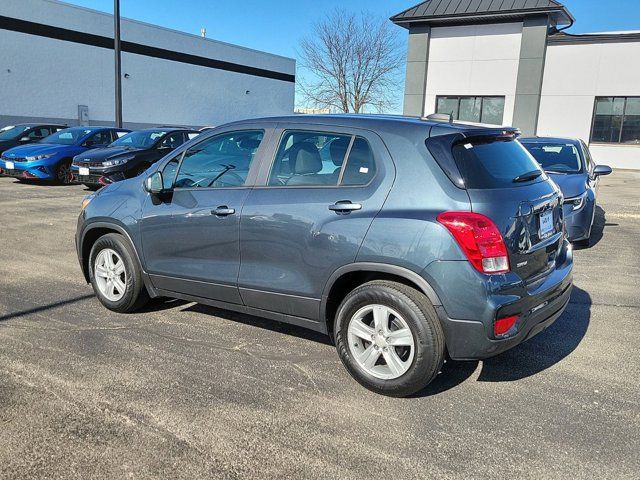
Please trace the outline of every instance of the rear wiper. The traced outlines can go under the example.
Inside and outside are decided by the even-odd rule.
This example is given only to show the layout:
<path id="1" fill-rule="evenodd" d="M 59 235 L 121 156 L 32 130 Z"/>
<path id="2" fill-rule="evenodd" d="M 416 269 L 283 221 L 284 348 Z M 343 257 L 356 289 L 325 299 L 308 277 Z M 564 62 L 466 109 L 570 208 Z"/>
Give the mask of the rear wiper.
<path id="1" fill-rule="evenodd" d="M 518 183 L 530 181 L 535 179 L 541 176 L 542 172 L 538 170 L 535 170 L 516 177 L 513 180 L 514 183 Z"/>

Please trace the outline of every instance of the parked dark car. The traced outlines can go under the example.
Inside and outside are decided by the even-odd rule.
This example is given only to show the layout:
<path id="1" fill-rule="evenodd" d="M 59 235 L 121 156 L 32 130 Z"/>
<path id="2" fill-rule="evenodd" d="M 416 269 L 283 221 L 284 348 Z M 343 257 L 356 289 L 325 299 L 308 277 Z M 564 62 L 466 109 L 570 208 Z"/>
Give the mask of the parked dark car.
<path id="1" fill-rule="evenodd" d="M 75 157 L 72 166 L 72 172 L 75 182 L 89 186 L 100 186 L 137 176 L 163 157 L 189 140 L 198 135 L 198 131 L 180 128 L 168 128 L 162 127 L 158 128 L 141 130 L 132 132 L 118 139 L 107 147 L 82 154 Z"/>
<path id="2" fill-rule="evenodd" d="M 111 127 L 84 126 L 64 129 L 52 134 L 33 144 L 15 147 L 4 152 L 0 159 L 0 167 L 5 175 L 21 180 L 38 181 L 56 181 L 63 184 L 68 184 L 72 182 L 71 167 L 73 157 L 86 151 L 106 146 L 121 135 L 130 131 Z"/>
<path id="3" fill-rule="evenodd" d="M 345 367 L 357 381 L 373 391 L 401 397 L 422 389 L 437 376 L 447 352 L 453 359 L 481 359 L 499 354 L 544 330 L 560 316 L 569 301 L 572 285 L 572 250 L 563 230 L 562 193 L 516 139 L 518 130 L 399 117 L 331 115 L 327 116 L 296 116 L 236 122 L 204 133 L 151 167 L 143 177 L 111 184 L 85 199 L 77 228 L 77 252 L 84 275 L 105 307 L 118 312 L 131 312 L 141 307 L 150 297 L 170 297 L 198 302 L 294 324 L 332 335 Z"/>
<path id="4" fill-rule="evenodd" d="M 40 140 L 50 135 L 68 127 L 64 125 L 59 125 L 29 123 L 9 126 L 0 129 L 0 155 L 5 151 L 17 146 L 32 143 Z"/>
<path id="5" fill-rule="evenodd" d="M 597 202 L 597 193 L 600 176 L 612 174 L 612 169 L 604 165 L 595 165 L 587 145 L 582 140 L 566 138 L 537 137 L 533 138 L 521 138 L 521 142 L 547 173 L 559 186 L 564 196 L 564 215 L 570 241 L 587 247 L 590 243 Z"/>

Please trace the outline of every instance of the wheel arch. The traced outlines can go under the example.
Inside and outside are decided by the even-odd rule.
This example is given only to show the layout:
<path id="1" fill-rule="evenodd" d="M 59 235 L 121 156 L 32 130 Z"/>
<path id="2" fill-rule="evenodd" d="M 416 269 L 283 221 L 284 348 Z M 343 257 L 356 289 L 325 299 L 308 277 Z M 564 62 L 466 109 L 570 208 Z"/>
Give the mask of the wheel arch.
<path id="1" fill-rule="evenodd" d="M 414 288 L 425 295 L 434 306 L 442 306 L 441 302 L 435 291 L 425 279 L 414 271 L 395 265 L 362 262 L 343 266 L 335 271 L 328 281 L 324 289 L 320 306 L 320 321 L 326 322 L 329 334 L 333 339 L 333 318 L 339 305 L 348 293 L 361 284 L 374 280 L 389 280 L 399 282 Z"/>
<path id="2" fill-rule="evenodd" d="M 112 233 L 120 234 L 125 238 L 130 245 L 143 272 L 143 276 L 146 277 L 141 259 L 135 244 L 126 229 L 122 226 L 114 223 L 106 222 L 94 222 L 89 225 L 83 230 L 78 248 L 82 270 L 88 284 L 90 282 L 89 271 L 89 258 L 91 249 L 97 240 L 103 236 Z"/>

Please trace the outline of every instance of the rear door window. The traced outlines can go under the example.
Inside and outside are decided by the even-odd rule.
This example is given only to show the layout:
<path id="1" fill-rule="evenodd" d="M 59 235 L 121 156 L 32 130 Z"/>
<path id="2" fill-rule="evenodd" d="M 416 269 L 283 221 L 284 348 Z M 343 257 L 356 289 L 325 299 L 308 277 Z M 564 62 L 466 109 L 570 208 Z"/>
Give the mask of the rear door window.
<path id="1" fill-rule="evenodd" d="M 99 132 L 95 134 L 86 141 L 94 146 L 106 145 L 110 144 L 112 140 L 111 135 L 111 130 L 105 130 Z"/>
<path id="2" fill-rule="evenodd" d="M 340 185 L 349 186 L 367 185 L 375 175 L 376 169 L 373 153 L 368 143 L 364 138 L 348 135 L 323 132 L 297 131 L 288 131 L 282 138 L 271 172 L 268 184 L 272 186 L 318 187 L 322 186 L 333 187 Z"/>
<path id="3" fill-rule="evenodd" d="M 497 140 L 456 144 L 453 148 L 453 157 L 463 179 L 465 187 L 469 189 L 484 189 L 505 188 L 528 184 L 514 182 L 515 179 L 534 171 L 541 171 L 540 167 L 533 158 L 520 143 L 514 140 Z M 531 181 L 538 181 L 543 177 L 541 176 Z"/>

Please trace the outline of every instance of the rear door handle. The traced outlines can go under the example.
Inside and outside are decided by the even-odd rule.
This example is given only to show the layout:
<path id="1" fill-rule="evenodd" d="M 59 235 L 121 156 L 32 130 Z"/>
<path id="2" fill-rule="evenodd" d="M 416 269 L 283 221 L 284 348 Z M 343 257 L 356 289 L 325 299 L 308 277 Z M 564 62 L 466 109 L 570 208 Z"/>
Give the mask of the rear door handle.
<path id="1" fill-rule="evenodd" d="M 362 205 L 357 203 L 353 203 L 350 201 L 341 201 L 329 206 L 329 209 L 338 213 L 349 213 L 353 211 L 362 210 Z"/>
<path id="2" fill-rule="evenodd" d="M 213 214 L 219 217 L 223 217 L 235 214 L 235 209 L 227 207 L 228 206 L 221 206 L 212 211 L 212 215 Z"/>

